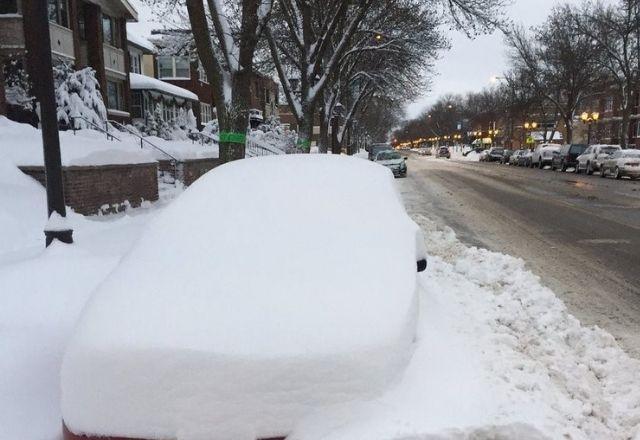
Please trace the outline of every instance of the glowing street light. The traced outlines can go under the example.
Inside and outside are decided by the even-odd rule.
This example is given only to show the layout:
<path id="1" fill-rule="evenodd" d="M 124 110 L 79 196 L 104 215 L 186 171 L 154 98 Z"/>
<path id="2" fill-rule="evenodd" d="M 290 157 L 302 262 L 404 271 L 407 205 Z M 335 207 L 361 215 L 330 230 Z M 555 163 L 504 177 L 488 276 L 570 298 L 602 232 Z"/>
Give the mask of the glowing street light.
<path id="1" fill-rule="evenodd" d="M 582 122 L 587 124 L 588 126 L 588 135 L 587 144 L 590 145 L 591 143 L 592 124 L 598 121 L 601 115 L 597 112 L 585 112 L 581 114 L 580 118 Z"/>

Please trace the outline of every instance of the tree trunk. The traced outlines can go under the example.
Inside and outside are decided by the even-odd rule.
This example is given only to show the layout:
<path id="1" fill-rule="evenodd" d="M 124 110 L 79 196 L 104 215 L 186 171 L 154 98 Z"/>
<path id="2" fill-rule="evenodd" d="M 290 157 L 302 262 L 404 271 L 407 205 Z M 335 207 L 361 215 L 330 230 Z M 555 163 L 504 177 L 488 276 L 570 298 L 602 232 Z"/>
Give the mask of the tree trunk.
<path id="1" fill-rule="evenodd" d="M 318 143 L 319 153 L 326 154 L 328 150 L 329 142 L 329 121 L 327 113 L 328 107 L 326 104 L 321 107 L 319 112 L 320 120 L 320 128 L 319 139 Z"/>
<path id="2" fill-rule="evenodd" d="M 566 130 L 566 137 L 565 141 L 567 144 L 571 144 L 573 140 L 573 120 L 571 116 L 565 116 L 564 118 L 564 122 Z"/>
<path id="3" fill-rule="evenodd" d="M 302 149 L 303 151 L 308 153 L 310 151 L 311 143 L 313 137 L 313 133 L 315 110 L 314 106 L 305 103 L 302 107 L 302 119 L 298 121 L 299 125 L 298 142 L 298 147 Z"/>

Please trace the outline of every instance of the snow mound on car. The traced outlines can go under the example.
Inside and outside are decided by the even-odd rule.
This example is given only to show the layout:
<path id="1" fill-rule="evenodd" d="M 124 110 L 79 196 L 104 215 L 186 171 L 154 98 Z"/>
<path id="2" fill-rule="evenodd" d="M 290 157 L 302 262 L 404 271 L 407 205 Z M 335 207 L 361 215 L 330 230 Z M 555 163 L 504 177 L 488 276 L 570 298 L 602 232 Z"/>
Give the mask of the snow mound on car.
<path id="1" fill-rule="evenodd" d="M 296 420 L 320 406 L 378 395 L 400 376 L 412 353 L 417 314 L 416 261 L 422 239 L 418 226 L 407 216 L 393 182 L 392 174 L 386 168 L 358 159 L 324 155 L 253 158 L 221 166 L 201 178 L 159 216 L 89 301 L 66 353 L 62 370 L 62 408 L 64 421 L 72 432 L 145 438 L 254 438 L 287 435 Z"/>

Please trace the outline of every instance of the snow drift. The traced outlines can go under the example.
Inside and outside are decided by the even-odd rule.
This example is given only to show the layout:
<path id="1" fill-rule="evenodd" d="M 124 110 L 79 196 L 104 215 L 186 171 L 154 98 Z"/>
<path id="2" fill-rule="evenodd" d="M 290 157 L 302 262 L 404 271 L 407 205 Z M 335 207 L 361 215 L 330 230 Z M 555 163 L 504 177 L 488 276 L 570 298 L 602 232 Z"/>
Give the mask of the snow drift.
<path id="1" fill-rule="evenodd" d="M 379 395 L 399 378 L 412 353 L 416 329 L 417 307 L 416 259 L 424 257 L 423 240 L 418 226 L 407 216 L 388 169 L 354 158 L 318 156 L 274 156 L 237 161 L 217 168 L 196 182 L 155 220 L 114 272 L 102 283 L 89 302 L 65 354 L 62 370 L 62 412 L 65 423 L 75 433 L 150 438 L 250 439 L 286 435 L 300 418 L 321 406 Z"/>

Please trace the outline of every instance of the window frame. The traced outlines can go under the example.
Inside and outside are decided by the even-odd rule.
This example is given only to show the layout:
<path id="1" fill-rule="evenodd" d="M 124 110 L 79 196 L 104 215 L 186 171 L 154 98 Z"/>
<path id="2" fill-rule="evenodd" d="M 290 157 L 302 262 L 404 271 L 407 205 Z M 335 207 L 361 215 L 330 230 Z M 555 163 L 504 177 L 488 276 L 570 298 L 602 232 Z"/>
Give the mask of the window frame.
<path id="1" fill-rule="evenodd" d="M 104 13 L 102 13 L 101 24 L 102 33 L 103 39 L 103 43 L 116 48 L 120 48 L 121 44 L 120 38 L 119 26 L 117 18 Z M 105 31 L 105 21 L 109 21 L 109 33 L 111 37 L 108 40 Z"/>
<path id="2" fill-rule="evenodd" d="M 107 105 L 107 109 L 113 110 L 124 111 L 124 105 L 123 86 L 121 82 L 112 80 L 107 78 L 106 85 Z M 112 107 L 110 85 L 115 85 L 116 96 L 116 105 Z"/>
<path id="3" fill-rule="evenodd" d="M 47 6 L 48 16 L 49 22 L 68 29 L 70 28 L 69 23 L 69 7 L 68 0 L 47 0 Z M 55 12 L 55 17 L 56 18 L 52 19 L 52 12 Z M 51 9 L 53 5 L 54 10 Z"/>
<path id="4" fill-rule="evenodd" d="M 140 53 L 129 51 L 130 63 L 130 71 L 131 73 L 142 74 L 142 56 Z"/>
<path id="5" fill-rule="evenodd" d="M 158 79 L 165 80 L 191 80 L 191 65 L 190 60 L 188 56 L 173 56 L 169 55 L 167 56 L 158 56 L 157 61 Z M 178 70 L 176 60 L 178 58 L 182 60 L 186 60 L 188 71 L 188 76 L 178 76 Z M 161 64 L 170 59 L 171 60 L 170 65 L 164 69 L 167 70 L 171 69 L 171 76 L 163 76 Z"/>

